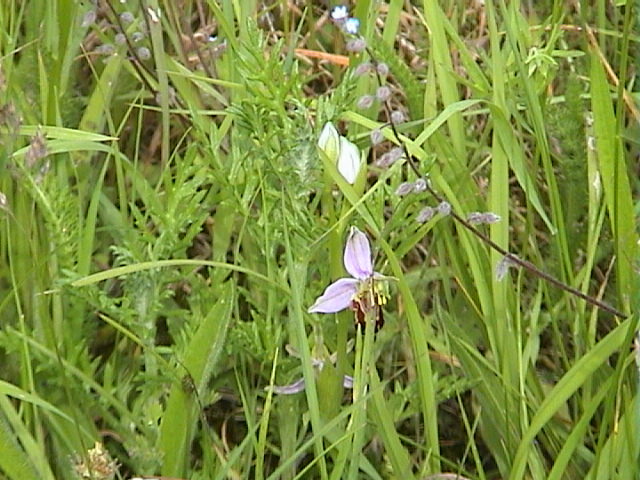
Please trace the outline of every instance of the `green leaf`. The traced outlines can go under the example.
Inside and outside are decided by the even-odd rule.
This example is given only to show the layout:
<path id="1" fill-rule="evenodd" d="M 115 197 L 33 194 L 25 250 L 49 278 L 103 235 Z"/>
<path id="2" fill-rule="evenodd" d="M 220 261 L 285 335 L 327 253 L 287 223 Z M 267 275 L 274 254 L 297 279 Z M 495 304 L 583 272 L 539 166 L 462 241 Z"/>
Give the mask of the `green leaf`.
<path id="1" fill-rule="evenodd" d="M 235 287 L 229 282 L 220 288 L 220 296 L 217 302 L 211 309 L 190 341 L 182 364 L 197 388 L 197 392 L 188 392 L 184 383 L 174 384 L 171 390 L 160 428 L 159 448 L 163 455 L 162 475 L 178 477 L 186 476 L 186 468 L 191 455 L 190 450 L 194 426 L 197 421 L 200 406 L 193 396 L 205 388 L 221 354 L 225 341 L 235 300 Z"/>

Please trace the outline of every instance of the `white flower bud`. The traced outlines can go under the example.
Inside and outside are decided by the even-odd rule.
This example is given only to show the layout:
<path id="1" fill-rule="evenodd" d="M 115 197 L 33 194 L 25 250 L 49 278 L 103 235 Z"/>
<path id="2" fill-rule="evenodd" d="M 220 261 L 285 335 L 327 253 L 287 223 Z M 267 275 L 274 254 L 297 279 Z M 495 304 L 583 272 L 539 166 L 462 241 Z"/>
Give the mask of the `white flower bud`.
<path id="1" fill-rule="evenodd" d="M 332 162 L 336 163 L 338 158 L 340 147 L 340 137 L 335 127 L 331 122 L 327 122 L 324 126 L 322 131 L 318 140 L 318 146 L 327 156 Z"/>
<path id="2" fill-rule="evenodd" d="M 344 137 L 340 137 L 339 156 L 337 162 L 337 169 L 349 184 L 354 184 L 360 170 L 361 164 L 361 160 L 360 153 L 356 145 L 352 143 Z"/>

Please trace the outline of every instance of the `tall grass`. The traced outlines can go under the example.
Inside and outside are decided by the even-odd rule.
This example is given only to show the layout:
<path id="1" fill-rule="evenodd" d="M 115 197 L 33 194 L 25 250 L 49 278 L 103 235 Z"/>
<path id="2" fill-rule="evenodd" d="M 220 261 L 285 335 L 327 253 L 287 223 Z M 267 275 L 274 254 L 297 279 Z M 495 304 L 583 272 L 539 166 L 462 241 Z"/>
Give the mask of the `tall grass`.
<path id="1" fill-rule="evenodd" d="M 119 478 L 160 475 L 172 478 L 293 478 L 630 479 L 640 476 L 640 436 L 638 302 L 638 93 L 635 67 L 638 47 L 636 2 L 559 2 L 356 1 L 348 11 L 359 18 L 366 49 L 356 54 L 322 2 L 241 2 L 202 0 L 81 3 L 7 0 L 0 9 L 0 472 L 6 479 Z M 366 312 L 365 328 L 355 327 L 353 310 L 323 315 L 306 312 L 328 284 L 344 275 L 343 252 L 351 225 L 367 233 L 377 271 L 389 278 L 384 328 L 375 332 L 372 312 Z M 359 147 L 365 166 L 351 185 L 316 142 L 327 121 Z M 381 82 L 392 87 L 390 100 L 357 107 Z M 405 154 L 391 166 L 380 168 L 380 158 L 396 144 Z M 493 212 L 501 221 L 469 226 L 476 212 Z M 358 67 L 368 60 L 390 74 L 358 75 Z M 428 185 L 407 195 L 397 194 L 421 177 Z M 439 213 L 423 222 L 416 221 L 427 206 Z M 402 112 L 406 121 L 388 124 L 393 110 Z M 374 146 L 369 135 L 379 130 L 385 141 Z"/>

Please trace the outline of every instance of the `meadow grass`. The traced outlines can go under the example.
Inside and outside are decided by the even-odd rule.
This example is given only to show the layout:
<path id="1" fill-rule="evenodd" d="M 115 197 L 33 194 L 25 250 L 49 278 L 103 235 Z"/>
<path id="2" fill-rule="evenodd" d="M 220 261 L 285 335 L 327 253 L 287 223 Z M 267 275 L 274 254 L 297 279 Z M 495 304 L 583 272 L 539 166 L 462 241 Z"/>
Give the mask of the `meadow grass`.
<path id="1" fill-rule="evenodd" d="M 332 21 L 326 2 L 182 0 L 96 1 L 5 0 L 0 11 L 0 479 L 220 478 L 590 479 L 640 479 L 640 354 L 637 214 L 640 113 L 635 60 L 640 47 L 638 2 L 489 1 L 354 1 L 347 12 L 360 20 L 357 36 L 344 32 L 344 23 Z M 370 240 L 375 270 L 388 278 L 362 280 L 354 308 L 331 314 L 307 313 L 329 283 L 346 275 L 342 253 L 354 226 Z M 336 155 L 317 145 L 327 121 L 357 147 L 363 163 L 353 183 L 346 180 Z M 378 308 L 382 308 L 386 324 L 377 331 Z"/>

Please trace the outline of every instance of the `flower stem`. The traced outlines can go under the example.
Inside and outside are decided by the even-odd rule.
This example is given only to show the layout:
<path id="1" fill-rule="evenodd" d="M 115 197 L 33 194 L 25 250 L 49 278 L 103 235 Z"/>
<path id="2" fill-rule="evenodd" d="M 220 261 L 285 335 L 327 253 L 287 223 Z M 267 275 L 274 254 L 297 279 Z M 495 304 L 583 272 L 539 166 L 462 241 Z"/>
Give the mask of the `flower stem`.
<path id="1" fill-rule="evenodd" d="M 365 432 L 367 421 L 367 415 L 368 391 L 370 383 L 370 369 L 375 368 L 375 360 L 373 354 L 373 349 L 375 333 L 375 325 L 377 316 L 375 308 L 365 311 L 365 323 L 364 336 L 361 325 L 357 326 L 356 347 L 356 353 L 353 394 L 353 404 L 355 408 L 351 420 L 351 428 L 353 432 L 352 454 L 349 474 L 349 478 L 356 478 L 362 453 L 365 446 Z"/>

